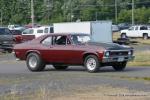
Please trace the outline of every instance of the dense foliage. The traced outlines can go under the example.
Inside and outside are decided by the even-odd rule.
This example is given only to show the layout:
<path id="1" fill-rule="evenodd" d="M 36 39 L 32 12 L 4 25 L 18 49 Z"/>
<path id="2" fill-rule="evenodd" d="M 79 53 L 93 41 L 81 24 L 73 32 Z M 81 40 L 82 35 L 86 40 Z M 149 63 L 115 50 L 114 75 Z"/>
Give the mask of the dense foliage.
<path id="1" fill-rule="evenodd" d="M 111 20 L 115 23 L 116 23 L 115 16 L 115 0 L 34 0 L 35 20 L 36 23 L 45 24 L 49 24 L 55 22 L 64 22 L 81 20 L 82 21 L 104 20 Z M 26 24 L 31 22 L 31 0 L 0 0 L 0 13 L 3 25 L 4 24 Z M 134 0 L 135 9 L 134 11 L 135 19 L 135 23 L 146 24 L 150 23 L 150 1 L 148 0 Z M 123 22 L 127 22 L 131 23 L 132 11 L 132 0 L 116 0 L 117 2 L 117 14 L 118 16 L 117 23 Z"/>

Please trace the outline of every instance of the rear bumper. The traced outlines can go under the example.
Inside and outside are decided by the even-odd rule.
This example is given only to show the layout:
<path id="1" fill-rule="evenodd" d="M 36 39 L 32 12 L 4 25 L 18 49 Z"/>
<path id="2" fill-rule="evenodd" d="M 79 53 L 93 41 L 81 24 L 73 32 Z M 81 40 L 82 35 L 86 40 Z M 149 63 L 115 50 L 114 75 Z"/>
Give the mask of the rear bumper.
<path id="1" fill-rule="evenodd" d="M 17 57 L 14 51 L 12 52 L 17 61 L 20 61 L 19 57 L 18 59 Z"/>
<path id="2" fill-rule="evenodd" d="M 102 63 L 106 63 L 117 62 L 121 62 L 130 61 L 134 60 L 135 56 L 116 56 L 112 57 L 104 57 L 102 61 Z"/>

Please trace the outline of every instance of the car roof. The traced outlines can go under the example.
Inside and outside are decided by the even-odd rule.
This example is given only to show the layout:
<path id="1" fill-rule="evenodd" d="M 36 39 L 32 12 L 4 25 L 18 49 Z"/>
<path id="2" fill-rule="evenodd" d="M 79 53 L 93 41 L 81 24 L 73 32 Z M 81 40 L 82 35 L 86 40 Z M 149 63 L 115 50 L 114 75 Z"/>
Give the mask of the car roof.
<path id="1" fill-rule="evenodd" d="M 49 36 L 53 36 L 64 35 L 68 36 L 71 35 L 85 35 L 89 36 L 91 34 L 83 33 L 73 33 L 69 32 L 67 33 L 49 33 L 41 36 L 33 40 L 34 41 L 38 41 L 43 39 Z"/>
<path id="2" fill-rule="evenodd" d="M 134 25 L 132 26 L 136 27 L 139 26 L 137 27 L 144 26 L 148 26 L 146 25 Z"/>
<path id="3" fill-rule="evenodd" d="M 71 33 L 73 32 L 70 32 L 66 33 L 51 33 L 45 34 L 50 36 L 53 35 L 51 36 L 56 35 L 89 35 L 91 34 L 83 33 L 73 33 L 75 32 Z"/>

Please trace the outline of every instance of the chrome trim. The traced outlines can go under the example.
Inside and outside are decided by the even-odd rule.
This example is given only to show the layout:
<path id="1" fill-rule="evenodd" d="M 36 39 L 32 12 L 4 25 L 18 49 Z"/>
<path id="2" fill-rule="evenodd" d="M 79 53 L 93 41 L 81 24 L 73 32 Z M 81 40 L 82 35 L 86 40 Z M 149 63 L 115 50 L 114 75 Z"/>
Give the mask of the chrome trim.
<path id="1" fill-rule="evenodd" d="M 131 51 L 133 53 L 130 55 L 119 55 L 122 56 L 133 56 L 134 50 L 135 49 L 130 49 L 126 50 L 104 50 L 104 56 L 104 57 L 108 57 L 106 56 L 105 55 L 106 52 L 111 52 L 109 53 L 114 52 L 116 53 L 117 51 L 118 53 L 121 52 L 127 52 Z"/>
<path id="2" fill-rule="evenodd" d="M 104 52 L 108 51 L 112 52 L 110 51 L 115 52 L 119 52 L 123 51 L 123 52 L 127 51 L 127 52 L 131 50 L 135 50 L 133 49 L 129 49 L 127 50 L 105 50 Z"/>
<path id="3" fill-rule="evenodd" d="M 124 58 L 124 60 L 120 62 L 128 61 L 132 61 L 135 57 L 136 56 L 114 56 L 112 57 L 103 57 L 102 63 L 113 62 L 119 62 L 118 59 L 120 58 Z"/>

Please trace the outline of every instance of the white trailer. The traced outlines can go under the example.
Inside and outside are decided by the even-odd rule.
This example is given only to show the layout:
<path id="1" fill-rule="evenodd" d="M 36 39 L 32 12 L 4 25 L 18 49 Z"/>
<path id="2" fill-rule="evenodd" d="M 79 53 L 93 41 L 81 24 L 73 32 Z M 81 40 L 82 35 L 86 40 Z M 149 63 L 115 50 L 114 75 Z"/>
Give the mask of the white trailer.
<path id="1" fill-rule="evenodd" d="M 54 28 L 54 33 L 83 33 L 90 34 L 92 36 L 92 40 L 94 40 L 96 42 L 112 42 L 112 28 L 111 30 L 112 22 L 110 21 L 90 21 L 86 22 L 75 22 L 59 23 L 55 23 L 53 24 Z"/>

